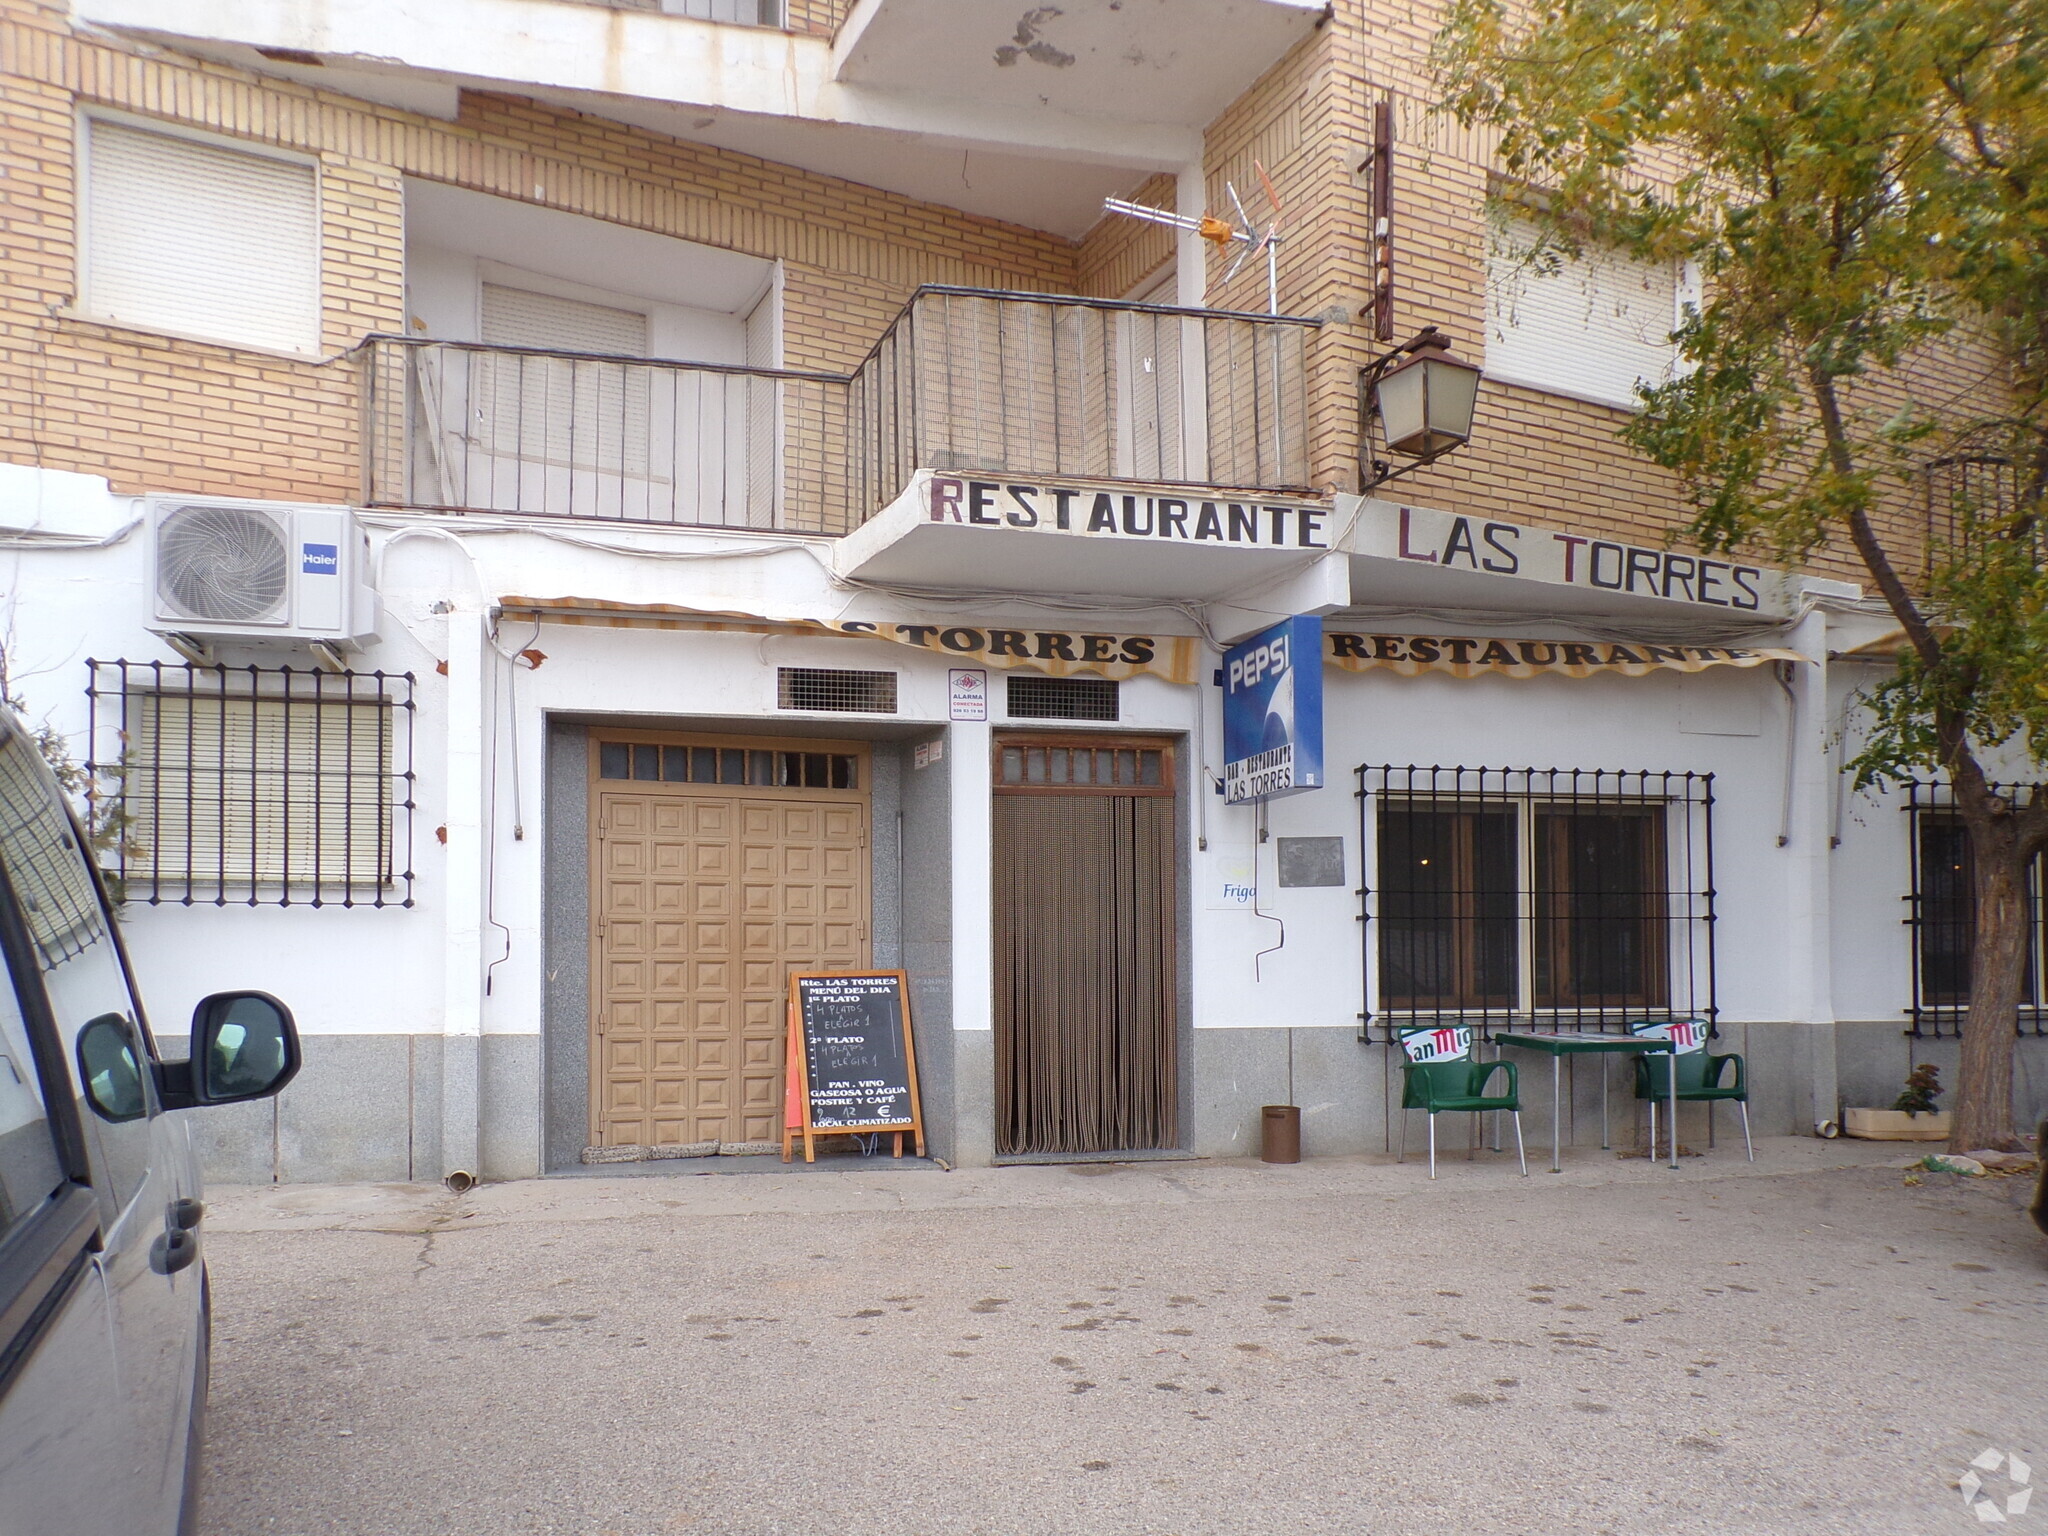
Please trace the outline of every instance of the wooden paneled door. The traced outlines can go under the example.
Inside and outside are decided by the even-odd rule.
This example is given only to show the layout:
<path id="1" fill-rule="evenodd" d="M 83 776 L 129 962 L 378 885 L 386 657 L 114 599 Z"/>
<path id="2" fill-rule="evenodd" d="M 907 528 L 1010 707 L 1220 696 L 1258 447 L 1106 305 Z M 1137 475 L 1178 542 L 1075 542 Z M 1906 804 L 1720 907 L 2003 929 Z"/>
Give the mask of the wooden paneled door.
<path id="1" fill-rule="evenodd" d="M 594 825 L 590 1133 L 592 1146 L 763 1145 L 779 1141 L 784 1091 L 786 978 L 791 971 L 862 968 L 869 960 L 868 760 L 854 745 L 606 736 L 592 744 Z"/>

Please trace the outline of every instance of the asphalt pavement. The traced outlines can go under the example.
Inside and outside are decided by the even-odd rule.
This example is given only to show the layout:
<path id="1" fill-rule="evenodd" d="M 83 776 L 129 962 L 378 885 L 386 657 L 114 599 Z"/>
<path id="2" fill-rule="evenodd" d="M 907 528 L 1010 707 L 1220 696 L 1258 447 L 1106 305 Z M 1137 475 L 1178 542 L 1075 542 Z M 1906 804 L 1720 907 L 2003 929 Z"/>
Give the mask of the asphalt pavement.
<path id="1" fill-rule="evenodd" d="M 1922 1536 L 1990 1530 L 2048 1536 L 2048 1245 L 2022 1214 L 2031 1181 L 1903 1172 L 1905 1148 L 1789 1139 L 1761 1142 L 1752 1168 L 1728 1145 L 1677 1170 L 1580 1150 L 1562 1175 L 1517 1176 L 1512 1158 L 1449 1159 L 1439 1180 L 1383 1159 L 1116 1164 L 967 1171 L 881 1167 L 779 1174 L 557 1179 L 487 1186 L 458 1197 L 430 1185 L 215 1189 L 206 1227 L 217 1317 L 206 1536 L 798 1536 L 1009 1536 L 1312 1536 L 1387 1532 Z"/>

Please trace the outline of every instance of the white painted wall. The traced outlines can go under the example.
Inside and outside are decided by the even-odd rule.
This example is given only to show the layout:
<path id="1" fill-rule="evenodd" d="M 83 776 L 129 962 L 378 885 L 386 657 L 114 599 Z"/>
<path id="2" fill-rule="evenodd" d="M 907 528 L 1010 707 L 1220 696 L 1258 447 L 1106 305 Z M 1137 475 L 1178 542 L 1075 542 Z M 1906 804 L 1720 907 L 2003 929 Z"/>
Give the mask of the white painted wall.
<path id="1" fill-rule="evenodd" d="M 1195 856 L 1196 1027 L 1296 1026 L 1355 1029 L 1364 1003 L 1358 888 L 1372 850 L 1363 846 L 1354 770 L 1360 764 L 1613 769 L 1715 773 L 1716 882 L 1721 894 L 1719 1001 L 1726 1021 L 1785 1019 L 1788 850 L 1776 848 L 1785 723 L 1782 700 L 1766 671 L 1728 669 L 1688 676 L 1507 679 L 1325 672 L 1326 788 L 1268 803 L 1268 837 L 1342 836 L 1347 847 L 1344 887 L 1282 889 L 1277 885 L 1276 842 L 1256 843 L 1256 811 L 1210 801 L 1208 854 Z M 1255 980 L 1252 952 L 1277 943 L 1281 925 L 1246 910 L 1212 911 L 1206 896 L 1226 871 L 1257 855 L 1260 910 L 1285 923 L 1285 947 L 1261 960 Z M 1681 727 L 1702 721 L 1753 725 L 1752 734 L 1696 734 Z"/>
<path id="2" fill-rule="evenodd" d="M 543 727 L 550 712 L 641 716 L 665 725 L 695 716 L 795 718 L 774 708 L 774 668 L 784 665 L 891 668 L 901 674 L 899 721 L 944 723 L 949 657 L 879 641 L 502 623 L 492 645 L 474 615 L 499 596 L 573 597 L 786 615 L 881 614 L 878 598 L 849 599 L 827 581 L 828 542 L 796 536 L 372 516 L 384 612 L 378 637 L 354 665 L 416 675 L 415 906 L 409 910 L 132 906 L 124 920 L 162 1034 L 178 1035 L 196 998 L 224 987 L 260 987 L 289 1000 L 308 1034 L 437 1033 L 448 1027 L 531 1036 L 542 1024 Z M 1279 890 L 1272 843 L 1256 844 L 1254 812 L 1207 798 L 1189 815 L 1195 1027 L 1355 1027 L 1361 1004 L 1361 838 L 1351 769 L 1362 762 L 1714 772 L 1721 1006 L 1725 1022 L 1900 1020 L 1909 1000 L 1906 821 L 1896 796 L 1852 800 L 1814 896 L 1814 838 L 1826 831 L 1828 778 L 1805 758 L 1791 845 L 1778 847 L 1789 714 L 1768 668 L 1653 677 L 1525 680 L 1326 673 L 1329 787 L 1269 806 L 1271 836 L 1342 836 L 1348 863 L 1343 887 Z M 31 712 L 83 743 L 87 657 L 176 660 L 145 628 L 147 555 L 134 504 L 90 478 L 0 468 L 0 528 L 42 527 L 33 542 L 0 544 L 0 579 L 13 685 Z M 954 730 L 957 1028 L 988 1028 L 987 885 L 987 726 Z M 1193 731 L 1200 691 L 1142 677 L 1125 684 L 1122 730 Z M 1256 858 L 1263 908 L 1286 924 L 1286 946 L 1253 965 L 1280 929 L 1247 911 L 1213 910 L 1209 891 L 1230 863 Z M 451 682 L 480 726 L 451 742 Z M 538 670 L 515 669 L 504 657 L 530 645 L 547 654 Z M 1839 662 L 1829 674 L 1834 711 L 1856 681 Z M 1213 714 L 1203 731 L 1211 770 L 1221 757 Z M 450 891 L 451 860 L 482 886 Z M 489 970 L 490 995 L 474 997 L 476 967 Z M 226 648 L 227 661 L 259 660 L 255 650 Z M 811 716 L 824 736 L 845 717 Z M 1802 738 L 1830 730 L 1806 719 Z"/>

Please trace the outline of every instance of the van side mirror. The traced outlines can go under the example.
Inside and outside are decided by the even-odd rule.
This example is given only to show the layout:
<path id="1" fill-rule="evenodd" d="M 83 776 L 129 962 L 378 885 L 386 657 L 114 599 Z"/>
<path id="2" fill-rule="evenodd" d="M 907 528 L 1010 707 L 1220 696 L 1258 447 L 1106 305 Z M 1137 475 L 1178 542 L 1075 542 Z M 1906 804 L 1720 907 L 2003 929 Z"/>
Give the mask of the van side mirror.
<path id="1" fill-rule="evenodd" d="M 297 1074 L 303 1058 L 292 1012 L 282 1003 L 262 992 L 228 992 L 209 995 L 198 1004 L 193 1019 L 189 1068 L 193 1103 L 201 1106 L 246 1101 L 276 1094 Z"/>
<path id="2" fill-rule="evenodd" d="M 111 1013 L 98 1016 L 82 1027 L 75 1042 L 80 1078 L 85 1086 L 87 1102 L 101 1118 L 116 1124 L 141 1119 L 148 1111 L 142 1062 L 130 1024 L 121 1014 Z"/>

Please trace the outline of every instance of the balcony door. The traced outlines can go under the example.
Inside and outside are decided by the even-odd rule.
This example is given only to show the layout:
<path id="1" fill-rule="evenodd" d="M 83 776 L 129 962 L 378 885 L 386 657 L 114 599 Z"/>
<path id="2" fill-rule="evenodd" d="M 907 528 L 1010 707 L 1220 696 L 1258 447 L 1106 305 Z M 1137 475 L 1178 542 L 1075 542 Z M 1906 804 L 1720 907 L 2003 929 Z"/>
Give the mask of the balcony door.
<path id="1" fill-rule="evenodd" d="M 471 354 L 468 397 L 472 419 L 465 437 L 470 482 L 490 487 L 489 505 L 504 510 L 647 519 L 673 486 L 673 456 L 652 430 L 665 392 L 653 369 L 615 360 L 648 356 L 650 320 L 645 312 L 485 282 L 480 285 L 480 337 L 486 347 L 507 349 Z M 549 355 L 545 354 L 596 354 L 612 361 Z"/>
<path id="2" fill-rule="evenodd" d="M 767 522 L 773 491 L 775 382 L 754 376 L 650 358 L 654 329 L 649 312 L 623 297 L 614 305 L 488 281 L 478 284 L 478 347 L 431 349 L 416 355 L 417 411 L 439 429 L 423 434 L 413 472 L 416 502 L 500 511 L 681 523 Z"/>

